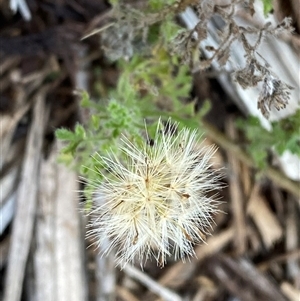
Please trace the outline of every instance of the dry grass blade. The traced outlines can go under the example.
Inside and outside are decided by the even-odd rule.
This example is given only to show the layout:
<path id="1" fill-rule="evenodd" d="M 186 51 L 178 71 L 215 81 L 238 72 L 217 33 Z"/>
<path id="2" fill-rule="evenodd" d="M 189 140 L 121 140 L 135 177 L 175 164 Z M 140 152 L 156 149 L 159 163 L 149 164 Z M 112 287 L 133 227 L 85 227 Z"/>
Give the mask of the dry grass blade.
<path id="1" fill-rule="evenodd" d="M 75 196 L 78 189 L 77 175 L 66 167 L 57 163 L 57 148 L 53 147 L 48 159 L 42 161 L 41 170 L 41 175 L 39 183 L 38 208 L 38 217 L 36 225 L 36 249 L 34 255 L 34 269 L 36 296 L 38 300 L 48 301 L 57 300 L 63 300 L 82 301 L 86 300 L 86 281 L 83 266 L 84 262 L 81 244 L 83 240 L 81 229 L 80 215 L 78 209 L 78 198 Z"/>
<path id="2" fill-rule="evenodd" d="M 121 286 L 117 286 L 116 288 L 116 292 L 119 298 L 120 298 L 125 301 L 139 301 L 139 299 L 133 295 L 130 291 L 125 288 Z"/>
<path id="3" fill-rule="evenodd" d="M 116 285 L 116 271 L 117 271 L 115 267 L 115 255 L 112 251 L 108 256 L 102 256 L 99 254 L 96 255 L 96 267 L 97 289 L 97 300 L 101 300 L 105 301 L 114 300 L 116 292 L 115 293 Z"/>
<path id="4" fill-rule="evenodd" d="M 7 237 L 1 242 L 0 247 L 0 255 L 1 253 L 0 260 L 0 267 L 1 269 L 5 266 L 7 257 L 8 257 L 9 251 L 9 247 L 10 241 L 9 237 Z"/>
<path id="5" fill-rule="evenodd" d="M 159 279 L 159 284 L 166 285 L 171 288 L 175 288 L 183 283 L 190 277 L 192 273 L 196 268 L 198 263 L 207 257 L 219 251 L 228 244 L 234 235 L 234 229 L 230 228 L 208 239 L 206 244 L 198 246 L 195 250 L 196 258 L 191 259 L 191 261 L 185 263 L 183 262 L 178 262 L 174 265 Z"/>
<path id="6" fill-rule="evenodd" d="M 300 249 L 296 249 L 296 250 L 291 251 L 281 255 L 277 256 L 259 264 L 258 267 L 259 270 L 264 271 L 268 269 L 272 264 L 276 263 L 280 263 L 284 262 L 288 260 L 293 260 L 300 259 Z"/>
<path id="7" fill-rule="evenodd" d="M 247 231 L 246 226 L 244 208 L 244 198 L 243 194 L 242 187 L 239 176 L 238 176 L 241 172 L 239 162 L 236 156 L 230 151 L 227 152 L 229 166 L 230 164 L 229 189 L 230 193 L 232 210 L 236 232 L 235 240 L 234 241 L 236 250 L 238 254 L 243 254 L 246 249 L 246 240 L 247 238 L 246 233 Z M 227 131 L 229 136 L 232 140 L 236 140 L 237 136 L 233 121 L 230 117 L 227 122 Z"/>
<path id="8" fill-rule="evenodd" d="M 147 274 L 130 265 L 126 265 L 124 269 L 124 271 L 126 274 L 140 282 L 149 289 L 149 290 L 158 295 L 166 301 L 182 301 L 182 298 L 174 292 L 160 284 L 154 280 L 150 278 Z"/>
<path id="9" fill-rule="evenodd" d="M 2 168 L 10 152 L 11 148 L 11 142 L 14 131 L 21 118 L 25 115 L 29 108 L 29 104 L 24 103 L 24 101 L 20 101 L 19 105 L 16 111 L 13 115 L 14 116 L 1 116 L 0 138 L 1 139 L 0 150 L 1 154 L 0 163 L 0 167 Z M 20 97 L 24 97 L 23 92 Z"/>
<path id="10" fill-rule="evenodd" d="M 286 296 L 289 300 L 290 301 L 299 301 L 300 299 L 300 290 L 295 288 L 291 284 L 287 282 L 283 282 L 280 287 L 282 291 Z"/>
<path id="11" fill-rule="evenodd" d="M 297 205 L 293 198 L 290 197 L 288 204 L 288 218 L 286 221 L 286 242 L 285 240 L 286 250 L 289 251 L 295 250 L 300 247 L 299 234 L 299 212 L 297 209 Z M 289 279 L 293 279 L 296 284 L 300 287 L 300 264 L 299 260 L 290 257 L 287 261 L 287 272 Z"/>
<path id="12" fill-rule="evenodd" d="M 263 241 L 265 246 L 269 248 L 277 241 L 282 237 L 283 231 L 281 226 L 276 217 L 272 212 L 266 201 L 260 193 L 258 184 L 257 183 L 253 190 L 249 202 L 247 211 L 249 215 L 253 218 L 254 222 L 258 229 Z"/>
<path id="13" fill-rule="evenodd" d="M 240 146 L 236 144 L 230 139 L 222 133 L 216 128 L 210 124 L 202 120 L 202 124 L 206 132 L 210 139 L 226 150 L 232 152 L 235 156 L 237 158 L 243 162 L 247 166 L 251 167 L 256 166 L 250 156 L 245 153 Z M 268 167 L 261 172 L 270 179 L 277 185 L 282 188 L 286 190 L 297 197 L 299 197 L 300 189 L 298 182 L 293 181 L 288 178 L 281 172 L 272 167 Z"/>
<path id="14" fill-rule="evenodd" d="M 86 282 L 83 268 L 84 258 L 82 253 L 83 249 L 81 244 L 84 239 L 81 229 L 81 221 L 78 206 L 78 197 L 77 193 L 79 184 L 77 180 L 77 176 L 74 172 L 69 170 L 66 166 L 56 163 L 56 171 L 55 175 L 56 183 L 56 196 L 54 200 L 55 204 L 55 220 L 54 225 L 55 229 L 54 244 L 55 248 L 54 261 L 54 265 L 56 270 L 57 296 L 57 300 L 63 300 L 82 301 L 86 300 L 87 293 L 85 284 Z"/>
<path id="15" fill-rule="evenodd" d="M 209 259 L 206 264 L 212 277 L 218 279 L 220 285 L 225 287 L 230 292 L 240 300 L 247 301 L 255 301 L 259 300 L 268 301 L 286 301 L 286 299 L 275 285 L 266 277 L 262 274 L 252 265 L 250 261 L 243 259 L 238 259 L 236 260 L 226 256 L 216 256 Z"/>
<path id="16" fill-rule="evenodd" d="M 53 239 L 55 235 L 55 229 L 54 225 L 55 215 L 55 204 L 54 200 L 56 195 L 56 157 L 54 152 L 52 152 L 49 157 L 41 161 L 41 171 L 39 185 L 39 190 L 37 208 L 36 237 L 36 241 L 37 245 L 34 256 L 34 267 L 36 279 L 36 295 L 38 300 L 48 301 L 57 299 L 56 292 L 56 283 L 57 279 L 55 271 L 54 258 L 55 247 Z"/>
<path id="17" fill-rule="evenodd" d="M 46 115 L 46 111 L 44 99 L 46 90 L 45 88 L 37 94 L 34 109 L 34 113 L 32 125 L 28 137 L 28 143 L 26 148 L 23 168 L 21 177 L 21 181 L 19 185 L 17 201 L 17 208 L 14 220 L 12 232 L 11 242 L 8 260 L 8 265 L 6 277 L 6 288 L 4 297 L 4 301 L 20 301 L 22 286 L 28 254 L 32 237 L 32 232 L 34 223 L 36 206 L 36 196 L 42 145 Z"/>

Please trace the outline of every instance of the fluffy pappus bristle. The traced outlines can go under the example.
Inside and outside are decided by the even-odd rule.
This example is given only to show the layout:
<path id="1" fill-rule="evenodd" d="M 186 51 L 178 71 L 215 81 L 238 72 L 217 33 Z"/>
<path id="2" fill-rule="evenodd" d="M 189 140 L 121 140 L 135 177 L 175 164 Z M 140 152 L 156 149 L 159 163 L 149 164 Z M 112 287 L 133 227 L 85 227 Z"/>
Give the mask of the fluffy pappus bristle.
<path id="1" fill-rule="evenodd" d="M 215 147 L 202 147 L 198 139 L 197 131 L 191 131 L 186 128 L 168 133 L 162 130 L 163 124 L 160 120 L 151 146 L 146 139 L 141 146 L 137 146 L 127 139 L 123 138 L 121 148 L 124 159 L 119 159 L 113 154 L 101 158 L 109 174 L 103 173 L 104 180 L 97 187 L 95 193 L 94 207 L 90 214 L 91 218 L 89 236 L 93 236 L 100 248 L 109 238 L 110 244 L 102 251 L 105 255 L 115 248 L 117 263 L 122 266 L 137 259 L 142 266 L 147 259 L 154 257 L 160 265 L 164 265 L 170 256 L 183 259 L 188 256 L 194 256 L 194 245 L 202 242 L 208 233 L 213 221 L 213 216 L 218 210 L 218 202 L 215 197 L 208 196 L 207 193 L 220 188 L 220 174 L 211 168 L 210 160 L 216 151 Z"/>

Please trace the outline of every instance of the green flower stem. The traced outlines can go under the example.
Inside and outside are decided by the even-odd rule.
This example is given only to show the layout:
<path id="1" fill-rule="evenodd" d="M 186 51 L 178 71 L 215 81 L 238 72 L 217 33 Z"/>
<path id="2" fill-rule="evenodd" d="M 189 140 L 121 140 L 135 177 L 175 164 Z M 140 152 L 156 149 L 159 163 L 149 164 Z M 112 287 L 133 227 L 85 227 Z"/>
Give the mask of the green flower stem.
<path id="1" fill-rule="evenodd" d="M 251 157 L 238 146 L 235 142 L 230 139 L 216 128 L 207 122 L 203 120 L 201 123 L 203 128 L 205 131 L 207 136 L 222 148 L 235 154 L 238 159 L 250 167 L 255 168 L 255 164 Z M 285 176 L 282 172 L 272 167 L 269 166 L 262 170 L 261 169 L 261 173 L 270 179 L 280 187 L 285 190 L 298 197 L 299 197 L 300 193 L 299 183 L 291 180 Z"/>

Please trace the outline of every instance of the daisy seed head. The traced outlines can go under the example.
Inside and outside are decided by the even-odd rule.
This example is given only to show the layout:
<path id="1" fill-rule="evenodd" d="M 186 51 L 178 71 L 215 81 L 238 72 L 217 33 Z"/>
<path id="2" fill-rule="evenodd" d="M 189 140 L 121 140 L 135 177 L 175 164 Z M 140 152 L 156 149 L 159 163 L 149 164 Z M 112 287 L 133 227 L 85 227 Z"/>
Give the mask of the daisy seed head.
<path id="1" fill-rule="evenodd" d="M 102 173 L 103 179 L 96 189 L 94 201 L 95 205 L 91 213 L 91 220 L 88 235 L 94 237 L 99 247 L 107 246 L 102 251 L 104 255 L 115 249 L 117 264 L 122 266 L 137 259 L 142 266 L 147 259 L 154 257 L 160 265 L 164 265 L 168 257 L 183 258 L 195 255 L 193 245 L 203 242 L 213 222 L 213 215 L 217 212 L 218 201 L 214 197 L 206 194 L 220 188 L 219 173 L 211 168 L 210 159 L 216 151 L 215 147 L 200 146 L 196 131 L 191 131 L 185 127 L 181 131 L 173 130 L 166 133 L 163 129 L 163 123 L 159 121 L 155 136 L 150 144 L 146 141 L 138 146 L 123 137 L 121 149 L 124 160 L 119 159 L 113 154 L 101 158 L 108 173 Z M 179 124 L 175 124 L 176 130 Z"/>

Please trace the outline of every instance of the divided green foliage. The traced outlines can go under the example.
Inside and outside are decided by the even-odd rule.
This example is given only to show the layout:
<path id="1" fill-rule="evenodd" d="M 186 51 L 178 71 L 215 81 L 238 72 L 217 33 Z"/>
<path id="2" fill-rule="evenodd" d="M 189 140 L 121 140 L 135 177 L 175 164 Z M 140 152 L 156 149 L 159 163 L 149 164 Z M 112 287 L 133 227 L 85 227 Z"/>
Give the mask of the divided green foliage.
<path id="1" fill-rule="evenodd" d="M 173 121 L 178 121 L 183 126 L 199 130 L 199 121 L 210 109 L 210 103 L 206 102 L 198 114 L 194 112 L 195 103 L 189 100 L 192 83 L 192 78 L 188 66 L 184 65 L 177 55 L 171 54 L 170 43 L 180 29 L 171 16 L 166 16 L 162 22 L 153 23 L 148 29 L 147 42 L 147 49 L 134 54 L 130 60 L 118 60 L 119 77 L 117 87 L 110 91 L 98 87 L 98 96 L 95 86 L 93 101 L 86 92 L 82 92 L 81 105 L 88 117 L 83 124 L 77 124 L 73 130 L 61 129 L 56 130 L 56 137 L 64 141 L 65 145 L 60 154 L 60 160 L 73 168 L 89 181 L 85 191 L 89 200 L 94 189 L 93 183 L 98 184 L 102 181 L 99 171 L 103 171 L 101 158 L 98 154 L 105 156 L 109 149 L 122 160 L 122 154 L 117 146 L 122 134 L 136 143 L 145 138 L 145 123 L 147 123 L 149 137 L 153 137 L 156 129 L 157 122 L 160 117 L 166 120 L 171 117 Z M 299 129 L 300 114 L 298 110 L 296 116 L 278 123 L 274 123 L 272 133 L 262 129 L 257 119 L 253 118 L 239 123 L 241 129 L 245 132 L 249 142 L 249 151 L 255 160 L 257 166 L 262 168 L 267 164 L 266 160 L 268 152 L 272 147 L 280 154 L 286 149 L 299 155 Z M 152 0 L 148 2 L 151 10 L 158 11 L 164 6 L 176 2 L 172 0 L 165 2 Z M 110 1 L 115 5 L 119 1 Z"/>
<path id="2" fill-rule="evenodd" d="M 172 117 L 174 121 L 185 121 L 191 125 L 192 121 L 190 117 L 194 115 L 194 103 L 184 104 L 184 100 L 188 98 L 190 92 L 192 80 L 187 67 L 180 65 L 175 57 L 170 57 L 160 40 L 149 58 L 136 55 L 129 61 L 119 61 L 120 76 L 116 88 L 110 91 L 106 100 L 92 101 L 87 92 L 83 91 L 81 95 L 81 105 L 83 109 L 88 111 L 89 118 L 83 124 L 77 124 L 74 130 L 60 129 L 56 130 L 56 137 L 65 142 L 65 147 L 61 150 L 60 160 L 73 168 L 85 178 L 89 179 L 89 184 L 86 188 L 85 194 L 89 199 L 94 188 L 92 184 L 101 182 L 101 177 L 98 171 L 104 171 L 99 154 L 104 155 L 109 149 L 118 157 L 123 156 L 117 146 L 122 134 L 127 136 L 131 140 L 138 141 L 145 138 L 144 124 L 146 119 L 150 137 L 155 133 L 157 120 L 161 117 Z M 199 123 L 194 120 L 193 127 L 197 127 Z M 154 122 L 152 127 L 149 123 Z"/>
<path id="3" fill-rule="evenodd" d="M 86 92 L 82 92 L 82 97 L 81 106 L 90 111 L 89 117 L 84 126 L 78 123 L 73 131 L 62 128 L 56 131 L 56 138 L 64 141 L 66 145 L 61 151 L 59 160 L 70 166 L 77 171 L 83 176 L 91 181 L 90 186 L 87 190 L 91 190 L 93 181 L 101 181 L 100 175 L 97 171 L 103 169 L 101 160 L 97 153 L 104 155 L 108 150 L 112 150 L 117 156 L 119 152 L 117 143 L 123 133 L 132 139 L 139 139 L 139 127 L 143 121 L 137 106 L 131 107 L 126 103 L 112 99 L 106 104 L 99 102 L 92 101 Z"/>
<path id="4" fill-rule="evenodd" d="M 156 11 L 158 11 L 167 5 L 171 5 L 177 2 L 179 0 L 164 0 L 166 1 L 158 0 L 149 0 L 148 3 L 148 4 L 151 8 L 152 9 Z"/>
<path id="5" fill-rule="evenodd" d="M 98 171 L 103 171 L 101 158 L 98 154 L 105 156 L 108 150 L 112 151 L 117 157 L 122 158 L 122 154 L 117 146 L 122 135 L 126 135 L 131 140 L 137 143 L 145 138 L 145 122 L 147 122 L 148 136 L 153 137 L 155 133 L 158 119 L 161 117 L 166 120 L 170 117 L 175 121 L 180 121 L 181 126 L 188 126 L 192 128 L 199 128 L 199 116 L 194 114 L 194 102 L 185 104 L 190 92 L 192 80 L 187 68 L 179 65 L 175 58 L 170 58 L 164 48 L 158 48 L 153 53 L 152 57 L 147 60 L 141 56 L 134 56 L 129 62 L 125 61 L 119 62 L 120 75 L 116 89 L 109 92 L 108 100 L 92 101 L 85 90 L 81 95 L 81 105 L 83 109 L 89 111 L 88 118 L 83 125 L 77 124 L 74 130 L 60 129 L 56 130 L 56 137 L 64 141 L 66 145 L 61 151 L 60 160 L 73 168 L 89 181 L 85 189 L 85 196 L 90 200 L 94 189 L 94 185 L 101 182 L 101 177 Z M 206 104 L 205 111 L 209 108 Z"/>
<path id="6" fill-rule="evenodd" d="M 137 56 L 133 57 L 130 63 L 126 63 L 121 66 L 125 73 L 123 75 L 127 80 L 129 79 L 130 83 L 135 90 L 139 92 L 139 98 L 149 102 L 149 101 L 158 104 L 163 101 L 165 108 L 169 108 L 167 104 L 171 105 L 173 101 L 178 102 L 178 101 L 188 97 L 191 87 L 192 79 L 186 66 L 179 66 L 178 64 L 174 64 L 170 59 L 166 50 L 162 49 L 157 49 L 153 55 L 153 56 L 147 59 Z"/>
<path id="7" fill-rule="evenodd" d="M 267 131 L 266 129 L 262 128 L 258 119 L 254 117 L 250 117 L 246 120 L 238 119 L 237 126 L 242 130 L 243 130 L 248 140 L 247 150 L 255 162 L 257 166 L 262 169 L 268 165 L 267 158 L 270 151 L 274 151 L 280 155 L 284 154 L 284 151 L 289 150 L 293 154 L 300 156 L 300 110 L 297 110 L 295 114 L 272 124 L 272 131 Z"/>
<path id="8" fill-rule="evenodd" d="M 273 0 L 262 0 L 263 4 L 264 11 L 264 15 L 267 16 L 273 8 Z"/>
<path id="9" fill-rule="evenodd" d="M 152 34 L 156 36 L 156 40 L 151 49 L 151 53 L 146 56 L 137 54 L 132 57 L 130 61 L 119 61 L 119 66 L 121 74 L 116 92 L 113 96 L 116 98 L 122 95 L 135 99 L 135 104 L 141 109 L 143 117 L 153 117 L 157 118 L 164 115 L 171 116 L 175 119 L 182 122 L 185 118 L 187 122 L 194 113 L 194 102 L 186 103 L 190 93 L 192 85 L 192 77 L 188 67 L 182 64 L 177 55 L 170 55 L 169 46 L 169 42 L 176 34 L 180 28 L 173 20 L 166 18 L 164 22 L 155 27 L 155 35 L 151 26 L 149 33 L 150 39 Z"/>

